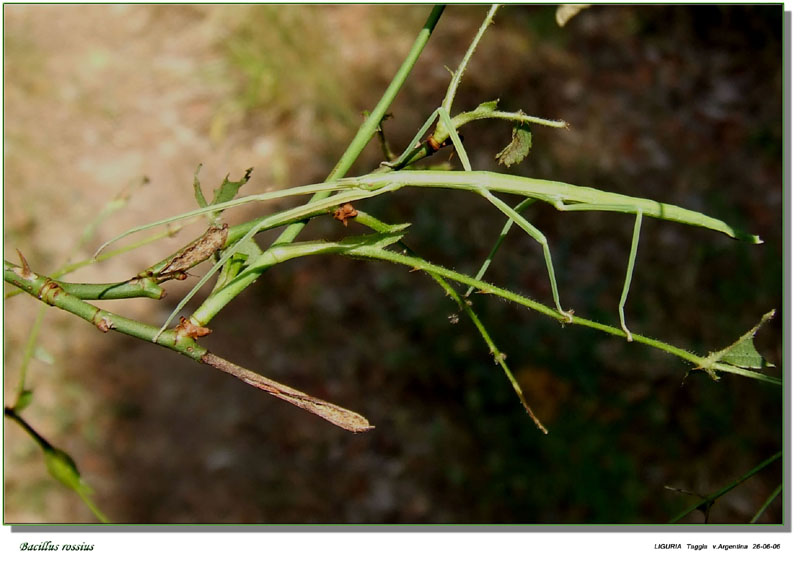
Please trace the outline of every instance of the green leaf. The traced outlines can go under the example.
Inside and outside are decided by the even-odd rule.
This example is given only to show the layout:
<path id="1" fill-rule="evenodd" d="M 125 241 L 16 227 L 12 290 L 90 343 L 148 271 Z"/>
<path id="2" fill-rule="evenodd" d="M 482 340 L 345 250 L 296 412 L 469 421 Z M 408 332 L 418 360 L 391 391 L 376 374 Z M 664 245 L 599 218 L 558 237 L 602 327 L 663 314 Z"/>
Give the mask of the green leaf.
<path id="1" fill-rule="evenodd" d="M 33 393 L 31 390 L 23 390 L 20 394 L 15 405 L 14 404 L 14 409 L 18 414 L 32 403 Z"/>
<path id="2" fill-rule="evenodd" d="M 207 202 L 202 191 L 199 179 L 199 172 L 202 167 L 202 163 L 197 166 L 194 176 L 194 182 L 193 182 L 195 198 L 201 208 L 208 206 Z"/>
<path id="3" fill-rule="evenodd" d="M 509 167 L 514 164 L 520 163 L 528 154 L 532 145 L 532 135 L 530 127 L 527 123 L 521 123 L 514 126 L 511 142 L 499 153 L 495 156 L 499 163 Z"/>
<path id="4" fill-rule="evenodd" d="M 234 198 L 241 187 L 249 181 L 253 168 L 248 168 L 240 181 L 230 181 L 228 175 L 227 175 L 218 189 L 214 190 L 214 198 L 212 204 L 216 204 L 228 202 Z"/>
<path id="5" fill-rule="evenodd" d="M 497 99 L 492 101 L 488 101 L 480 104 L 476 109 L 470 112 L 475 115 L 475 118 L 480 118 L 481 115 L 488 114 L 493 112 L 497 110 L 499 99 Z"/>
<path id="6" fill-rule="evenodd" d="M 765 360 L 756 349 L 753 342 L 756 332 L 768 321 L 774 317 L 775 309 L 764 315 L 756 326 L 752 328 L 731 345 L 721 350 L 711 353 L 697 366 L 704 370 L 716 379 L 714 371 L 719 369 L 718 364 L 723 363 L 739 369 L 759 370 L 765 367 L 773 367 L 774 365 Z"/>
<path id="7" fill-rule="evenodd" d="M 774 367 L 774 365 L 768 362 L 759 354 L 754 345 L 753 340 L 758 329 L 765 323 L 774 317 L 775 311 L 773 310 L 763 316 L 760 322 L 736 341 L 735 343 L 719 352 L 717 360 L 726 363 L 743 368 L 758 369 L 765 367 Z"/>
<path id="8" fill-rule="evenodd" d="M 247 255 L 246 263 L 251 263 L 260 256 L 263 251 L 252 238 L 247 240 L 238 247 L 238 250 Z"/>

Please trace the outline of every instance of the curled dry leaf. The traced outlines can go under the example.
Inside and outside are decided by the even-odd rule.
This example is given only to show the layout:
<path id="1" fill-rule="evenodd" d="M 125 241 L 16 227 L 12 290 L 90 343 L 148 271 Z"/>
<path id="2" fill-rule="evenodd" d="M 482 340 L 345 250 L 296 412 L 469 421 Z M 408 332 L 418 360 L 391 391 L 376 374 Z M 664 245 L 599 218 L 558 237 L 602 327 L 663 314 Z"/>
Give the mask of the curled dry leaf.
<path id="1" fill-rule="evenodd" d="M 186 319 L 185 317 L 181 316 L 179 320 L 179 325 L 176 330 L 179 337 L 186 336 L 196 340 L 200 337 L 204 337 L 212 332 L 212 330 L 206 327 L 197 325 Z"/>
<path id="2" fill-rule="evenodd" d="M 364 432 L 374 428 L 367 419 L 357 413 L 282 384 L 219 357 L 210 353 L 206 353 L 201 360 L 205 363 L 217 369 L 232 375 L 251 385 L 267 392 L 272 395 L 318 416 L 337 426 L 356 433 Z"/>
<path id="3" fill-rule="evenodd" d="M 340 221 L 346 226 L 347 226 L 349 218 L 353 218 L 357 216 L 358 212 L 351 203 L 345 203 L 340 205 L 333 215 L 335 219 Z"/>
<path id="4" fill-rule="evenodd" d="M 191 244 L 178 253 L 158 274 L 160 276 L 173 275 L 182 273 L 212 256 L 214 252 L 222 248 L 227 240 L 228 228 L 227 223 L 220 226 L 211 226 L 202 237 Z"/>

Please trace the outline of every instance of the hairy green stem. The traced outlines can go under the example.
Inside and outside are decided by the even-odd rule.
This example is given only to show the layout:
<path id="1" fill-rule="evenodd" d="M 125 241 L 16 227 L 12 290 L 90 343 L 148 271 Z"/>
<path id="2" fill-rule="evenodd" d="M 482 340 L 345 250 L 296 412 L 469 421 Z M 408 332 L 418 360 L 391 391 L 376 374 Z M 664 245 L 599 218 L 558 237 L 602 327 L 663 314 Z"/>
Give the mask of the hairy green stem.
<path id="1" fill-rule="evenodd" d="M 511 291 L 497 287 L 483 281 L 477 281 L 471 277 L 430 263 L 422 259 L 401 254 L 381 248 L 371 247 L 357 247 L 344 249 L 343 254 L 362 258 L 392 262 L 408 266 L 413 270 L 422 270 L 429 273 L 435 273 L 443 277 L 469 286 L 473 286 L 482 294 L 490 294 L 521 305 L 553 318 L 563 324 L 566 323 L 563 315 L 557 310 Z M 718 362 L 709 366 L 706 359 L 688 351 L 649 337 L 633 334 L 632 340 L 658 349 L 682 359 L 697 366 L 703 365 L 704 369 L 711 368 L 747 376 L 758 380 L 780 385 L 782 380 L 737 368 Z M 568 324 L 580 325 L 627 339 L 628 335 L 623 330 L 571 314 L 571 319 Z"/>
<path id="2" fill-rule="evenodd" d="M 535 414 L 529 405 L 516 379 L 507 364 L 505 354 L 500 351 L 485 326 L 464 296 L 454 289 L 450 283 L 440 275 L 434 272 L 428 272 L 432 279 L 439 284 L 448 296 L 455 301 L 459 309 L 465 313 L 476 328 L 487 345 L 494 360 L 501 367 L 526 411 L 540 430 L 547 435 L 548 431 Z M 398 227 L 387 224 L 364 212 L 360 212 L 355 220 L 378 232 L 391 232 Z M 418 257 L 412 249 L 400 240 L 399 245 L 408 256 Z"/>
<path id="3" fill-rule="evenodd" d="M 448 114 L 451 112 L 452 106 L 456 92 L 465 71 L 466 67 L 483 35 L 490 25 L 495 14 L 500 6 L 496 4 L 491 6 L 483 22 L 475 36 L 451 80 L 441 106 Z"/>

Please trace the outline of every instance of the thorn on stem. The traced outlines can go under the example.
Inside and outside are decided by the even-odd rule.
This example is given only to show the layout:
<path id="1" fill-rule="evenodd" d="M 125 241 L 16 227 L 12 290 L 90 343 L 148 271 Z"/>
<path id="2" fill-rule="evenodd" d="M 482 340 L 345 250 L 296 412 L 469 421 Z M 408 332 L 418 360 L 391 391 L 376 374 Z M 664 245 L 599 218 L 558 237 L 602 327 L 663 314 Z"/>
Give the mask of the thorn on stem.
<path id="1" fill-rule="evenodd" d="M 22 270 L 14 271 L 26 280 L 35 280 L 36 276 L 30 268 L 28 263 L 26 259 L 19 249 L 16 249 L 22 265 Z"/>

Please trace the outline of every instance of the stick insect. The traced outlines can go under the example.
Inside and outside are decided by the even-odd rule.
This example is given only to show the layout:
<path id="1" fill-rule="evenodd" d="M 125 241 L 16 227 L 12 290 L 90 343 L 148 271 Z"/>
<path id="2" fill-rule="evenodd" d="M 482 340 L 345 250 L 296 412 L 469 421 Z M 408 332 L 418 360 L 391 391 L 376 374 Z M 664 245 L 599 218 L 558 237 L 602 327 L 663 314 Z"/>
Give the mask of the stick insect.
<path id="1" fill-rule="evenodd" d="M 340 204 L 381 195 L 405 187 L 444 188 L 471 191 L 484 197 L 542 245 L 556 308 L 566 322 L 571 321 L 572 312 L 564 310 L 560 303 L 552 260 L 546 238 L 542 233 L 521 216 L 522 207 L 512 208 L 497 197 L 494 193 L 506 193 L 546 202 L 563 211 L 599 210 L 627 213 L 636 215 L 634 231 L 623 290 L 619 303 L 620 322 L 630 341 L 633 335 L 625 324 L 624 307 L 632 277 L 642 220 L 646 216 L 684 223 L 722 232 L 732 237 L 755 243 L 762 243 L 758 237 L 736 230 L 724 222 L 700 213 L 665 203 L 553 181 L 516 176 L 484 171 L 472 171 L 463 146 L 447 115 L 442 122 L 450 128 L 454 145 L 467 171 L 405 171 L 377 172 L 372 174 L 252 196 L 206 207 L 135 228 L 116 238 L 160 224 L 254 201 L 275 199 L 287 196 L 323 191 L 338 192 L 327 199 L 314 201 L 265 217 L 236 242 L 228 245 L 217 262 L 184 299 L 165 324 L 164 328 L 199 288 L 206 281 L 257 232 L 335 208 Z M 249 273 L 246 267 L 240 276 Z M 438 108 L 439 117 L 445 114 Z"/>
<path id="2" fill-rule="evenodd" d="M 513 224 L 518 226 L 542 246 L 554 303 L 564 322 L 571 323 L 574 311 L 565 309 L 561 305 L 551 253 L 546 236 L 519 213 L 537 199 L 551 204 L 560 211 L 608 211 L 635 214 L 632 238 L 624 282 L 618 305 L 620 323 L 629 343 L 633 341 L 632 333 L 626 323 L 624 307 L 628 297 L 637 255 L 643 216 L 647 215 L 720 230 L 734 237 L 742 237 L 754 243 L 762 243 L 759 238 L 734 231 L 729 227 L 719 228 L 720 224 L 711 225 L 705 216 L 683 209 L 670 205 L 666 205 L 650 200 L 605 192 L 594 189 L 538 180 L 532 180 L 540 185 L 544 183 L 549 188 L 523 192 L 527 199 L 513 208 L 493 194 L 491 190 L 504 191 L 493 183 L 484 185 L 473 182 L 473 190 L 485 198 L 508 218 L 499 238 L 475 278 L 481 280 L 494 255 Z M 397 161 L 404 162 L 419 145 L 421 137 L 437 118 L 448 134 L 465 172 L 487 174 L 491 172 L 473 172 L 468 156 L 457 131 L 446 109 L 442 106 L 435 110 Z M 407 185 L 405 180 L 397 178 L 397 174 L 407 174 L 416 172 L 394 172 L 394 180 Z M 517 191 L 513 189 L 504 192 Z M 703 220 L 696 220 L 702 216 Z"/>

